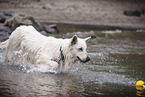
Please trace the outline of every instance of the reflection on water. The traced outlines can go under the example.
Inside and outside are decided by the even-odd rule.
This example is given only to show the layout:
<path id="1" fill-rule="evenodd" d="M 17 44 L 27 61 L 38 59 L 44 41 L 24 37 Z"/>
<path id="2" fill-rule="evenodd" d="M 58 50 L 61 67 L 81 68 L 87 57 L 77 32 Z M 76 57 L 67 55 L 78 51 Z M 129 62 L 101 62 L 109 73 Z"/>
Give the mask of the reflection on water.
<path id="1" fill-rule="evenodd" d="M 93 39 L 88 42 L 88 53 L 91 58 L 91 61 L 85 64 L 81 63 L 76 63 L 72 68 L 61 73 L 54 74 L 52 73 L 44 73 L 35 71 L 33 72 L 27 72 L 29 69 L 24 66 L 21 66 L 3 63 L 3 52 L 5 51 L 0 50 L 0 96 L 9 97 L 24 97 L 28 96 L 35 97 L 42 97 L 40 96 L 49 97 L 81 97 L 85 96 L 106 97 L 136 97 L 140 95 L 144 94 L 144 90 L 136 89 L 135 85 L 136 81 L 141 80 L 145 81 L 145 53 L 145 32 L 126 31 L 116 30 L 114 31 L 99 31 L 81 32 L 67 33 L 62 35 L 65 37 L 70 37 L 76 33 L 79 37 L 96 36 L 96 39 Z"/>
<path id="2" fill-rule="evenodd" d="M 3 72 L 3 76 L 2 74 L 1 77 L 0 89 L 3 96 L 15 96 L 19 97 L 34 96 L 34 97 L 36 96 L 40 97 L 41 96 L 49 96 L 47 97 L 53 96 L 55 97 L 63 95 L 67 96 L 71 95 L 78 96 L 82 94 L 78 92 L 82 92 L 84 88 L 80 86 L 77 85 L 77 82 L 74 81 L 76 80 L 72 75 L 68 75 L 64 73 L 60 74 L 53 74 L 31 73 L 26 73 L 16 70 L 18 71 L 12 71 L 9 69 L 4 69 L 0 71 Z"/>

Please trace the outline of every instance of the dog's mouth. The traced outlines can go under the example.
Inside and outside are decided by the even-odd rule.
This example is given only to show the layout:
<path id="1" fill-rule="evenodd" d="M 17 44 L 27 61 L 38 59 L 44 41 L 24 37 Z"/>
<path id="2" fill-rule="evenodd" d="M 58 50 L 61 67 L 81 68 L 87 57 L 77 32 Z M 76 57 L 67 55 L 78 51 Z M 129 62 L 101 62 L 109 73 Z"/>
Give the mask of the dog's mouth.
<path id="1" fill-rule="evenodd" d="M 88 57 L 84 60 L 83 60 L 79 57 L 77 55 L 77 57 L 81 62 L 85 63 L 89 61 L 91 59 L 87 56 Z"/>

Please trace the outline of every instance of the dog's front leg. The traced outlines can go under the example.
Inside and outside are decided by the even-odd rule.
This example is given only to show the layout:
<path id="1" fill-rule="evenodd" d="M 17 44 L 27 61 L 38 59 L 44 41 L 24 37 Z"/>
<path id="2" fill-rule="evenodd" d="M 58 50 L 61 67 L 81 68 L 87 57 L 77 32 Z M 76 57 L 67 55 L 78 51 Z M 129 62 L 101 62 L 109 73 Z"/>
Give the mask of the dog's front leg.
<path id="1" fill-rule="evenodd" d="M 38 60 L 36 64 L 37 64 L 37 67 L 45 70 L 49 70 L 56 71 L 58 67 L 58 63 L 54 61 L 48 60 L 43 60 L 45 59 L 41 60 Z"/>

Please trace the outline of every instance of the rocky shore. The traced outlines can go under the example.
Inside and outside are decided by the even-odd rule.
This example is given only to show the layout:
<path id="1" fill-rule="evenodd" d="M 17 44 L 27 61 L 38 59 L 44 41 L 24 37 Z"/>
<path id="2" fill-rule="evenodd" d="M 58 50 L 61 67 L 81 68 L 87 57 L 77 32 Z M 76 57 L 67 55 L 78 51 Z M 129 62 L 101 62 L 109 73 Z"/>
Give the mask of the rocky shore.
<path id="1" fill-rule="evenodd" d="M 117 29 L 145 29 L 145 1 L 143 0 L 76 0 L 27 0 L 0 0 L 0 12 L 4 14 L 6 17 L 1 18 L 0 22 L 4 24 L 4 18 L 7 20 L 8 17 L 18 16 L 20 16 L 14 19 L 18 21 L 20 17 L 21 19 L 21 24 L 32 24 L 33 26 L 37 26 L 39 25 L 41 27 L 35 27 L 38 28 L 38 31 L 42 31 L 47 32 L 47 28 L 40 24 L 51 23 L 56 23 L 54 24 L 60 23 L 67 24 L 86 25 L 84 26 L 90 25 L 97 29 L 112 29 L 110 28 Z M 11 29 L 9 32 L 16 28 L 18 26 L 9 28 L 8 24 L 7 27 L 3 26 L 3 24 L 0 24 L 0 28 L 2 29 L 3 28 L 8 30 Z M 27 18 L 26 20 L 23 18 Z"/>
<path id="2" fill-rule="evenodd" d="M 12 31 L 13 31 L 18 27 L 21 25 L 33 25 L 31 26 L 35 27 L 36 30 L 45 35 L 54 34 L 59 34 L 59 31 L 56 25 L 57 24 L 50 25 L 47 27 L 43 25 L 39 24 L 41 23 L 36 22 L 36 20 L 31 16 L 20 15 L 13 13 L 12 13 L 8 11 L 3 11 L 5 12 L 0 12 L 0 41 L 6 40 L 8 38 Z"/>
<path id="3" fill-rule="evenodd" d="M 103 25 L 124 27 L 133 28 L 141 28 L 145 29 L 145 14 L 142 14 L 142 11 L 145 10 L 145 1 L 143 0 L 76 0 L 78 1 L 74 0 L 0 0 L 0 11 L 11 11 L 9 12 L 20 14 L 29 16 L 33 16 L 38 22 L 55 23 L 60 23 L 79 24 L 98 25 Z M 132 15 L 132 16 L 123 14 L 126 11 L 139 11 L 141 12 L 140 16 L 138 16 Z"/>

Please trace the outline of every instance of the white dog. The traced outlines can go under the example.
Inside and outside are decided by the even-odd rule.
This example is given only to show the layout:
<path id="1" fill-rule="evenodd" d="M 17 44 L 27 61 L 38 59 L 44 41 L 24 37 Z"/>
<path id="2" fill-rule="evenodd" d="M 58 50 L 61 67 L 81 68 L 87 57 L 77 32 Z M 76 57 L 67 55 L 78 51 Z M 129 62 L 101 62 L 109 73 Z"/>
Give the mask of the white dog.
<path id="1" fill-rule="evenodd" d="M 87 48 L 86 41 L 91 38 L 92 37 L 90 37 L 83 39 L 79 38 L 75 35 L 70 39 L 63 39 L 55 38 L 50 36 L 48 37 L 43 35 L 37 31 L 36 30 L 33 26 L 21 26 L 14 30 L 13 32 L 10 36 L 9 39 L 4 42 L 3 41 L 0 45 L 0 48 L 6 48 L 5 58 L 5 62 L 8 62 L 13 56 L 15 51 L 22 51 L 22 54 L 26 54 L 27 52 L 27 56 L 25 57 L 26 61 L 32 63 L 30 64 L 34 64 L 39 68 L 43 68 L 51 70 L 55 70 L 63 66 L 64 69 L 67 69 L 71 67 L 75 62 L 75 61 L 79 60 L 84 63 L 90 60 L 90 59 L 87 54 L 86 49 Z M 59 65 L 63 64 L 62 65 L 62 66 Z"/>

